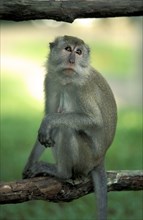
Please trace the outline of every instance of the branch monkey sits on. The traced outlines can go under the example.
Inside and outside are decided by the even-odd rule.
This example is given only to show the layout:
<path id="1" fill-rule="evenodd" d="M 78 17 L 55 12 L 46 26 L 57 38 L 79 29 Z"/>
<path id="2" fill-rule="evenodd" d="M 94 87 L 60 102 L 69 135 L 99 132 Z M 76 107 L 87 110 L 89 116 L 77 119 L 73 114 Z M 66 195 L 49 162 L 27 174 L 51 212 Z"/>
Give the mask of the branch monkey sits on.
<path id="1" fill-rule="evenodd" d="M 44 173 L 52 175 L 62 179 L 66 179 L 79 177 L 83 177 L 88 175 L 92 176 L 96 194 L 98 218 L 100 220 L 105 220 L 107 217 L 107 185 L 106 174 L 104 166 L 104 160 L 106 152 L 113 140 L 116 128 L 117 112 L 115 100 L 112 92 L 108 84 L 101 74 L 94 69 L 90 64 L 90 49 L 81 39 L 70 36 L 63 36 L 55 39 L 55 41 L 50 44 L 50 52 L 48 61 L 47 72 L 45 79 L 45 114 L 38 132 L 38 137 L 23 172 L 23 177 L 28 178 L 36 176 Z M 52 150 L 56 161 L 55 165 L 38 160 L 45 148 L 52 146 Z"/>

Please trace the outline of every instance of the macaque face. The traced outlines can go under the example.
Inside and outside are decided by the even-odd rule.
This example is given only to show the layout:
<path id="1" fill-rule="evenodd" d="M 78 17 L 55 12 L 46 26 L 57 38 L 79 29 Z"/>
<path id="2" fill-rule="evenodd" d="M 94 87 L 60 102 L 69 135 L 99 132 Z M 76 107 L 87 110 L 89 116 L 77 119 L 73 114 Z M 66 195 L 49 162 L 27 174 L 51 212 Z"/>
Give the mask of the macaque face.
<path id="1" fill-rule="evenodd" d="M 60 74 L 61 77 L 65 77 L 73 79 L 77 79 L 79 77 L 83 77 L 86 71 L 86 70 L 89 66 L 89 49 L 88 47 L 82 40 L 68 36 L 63 36 L 65 37 L 60 37 L 56 39 L 53 43 L 50 44 L 50 48 L 51 50 L 49 58 L 52 63 L 54 66 L 54 70 L 57 70 L 58 74 Z"/>
<path id="2" fill-rule="evenodd" d="M 73 74 L 76 74 L 76 71 L 80 65 L 82 68 L 83 54 L 83 49 L 81 45 L 79 46 L 78 46 L 71 44 L 67 44 L 69 43 L 65 44 L 63 48 L 61 50 L 61 54 L 63 61 L 63 70 L 65 75 L 69 76 Z"/>

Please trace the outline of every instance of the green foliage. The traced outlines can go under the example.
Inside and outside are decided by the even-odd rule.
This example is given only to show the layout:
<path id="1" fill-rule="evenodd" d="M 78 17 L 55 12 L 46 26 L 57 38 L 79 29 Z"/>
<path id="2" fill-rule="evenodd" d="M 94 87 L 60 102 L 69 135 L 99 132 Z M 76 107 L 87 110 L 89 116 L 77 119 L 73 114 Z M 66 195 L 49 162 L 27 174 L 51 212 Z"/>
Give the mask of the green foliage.
<path id="1" fill-rule="evenodd" d="M 118 118 L 117 129 L 115 139 L 111 147 L 107 153 L 107 169 L 124 170 L 124 169 L 128 170 L 129 169 L 133 170 L 142 169 L 142 117 L 142 111 L 138 109 L 122 109 L 118 114 Z"/>
<path id="2" fill-rule="evenodd" d="M 15 54 L 19 54 L 19 56 L 25 57 L 27 60 L 27 58 L 31 58 L 38 61 L 39 63 L 39 59 L 42 63 L 44 55 L 46 59 L 47 51 L 49 47 L 47 43 L 47 41 L 42 41 L 42 44 L 41 42 L 41 38 L 38 43 L 37 40 L 38 39 L 33 39 L 30 41 L 31 40 L 27 41 L 29 42 L 25 41 L 21 43 L 22 42 L 17 42 L 17 44 L 14 44 L 14 47 L 12 47 L 12 52 Z"/>
<path id="3" fill-rule="evenodd" d="M 108 44 L 104 42 L 97 42 L 99 43 L 93 42 L 90 46 L 92 49 L 91 53 L 91 57 L 92 65 L 100 71 L 98 72 L 101 72 L 109 76 L 120 78 L 124 77 L 125 78 L 131 76 L 134 63 L 133 60 L 134 60 L 134 56 L 133 49 L 131 48 L 119 45 L 119 46 L 112 44 Z"/>

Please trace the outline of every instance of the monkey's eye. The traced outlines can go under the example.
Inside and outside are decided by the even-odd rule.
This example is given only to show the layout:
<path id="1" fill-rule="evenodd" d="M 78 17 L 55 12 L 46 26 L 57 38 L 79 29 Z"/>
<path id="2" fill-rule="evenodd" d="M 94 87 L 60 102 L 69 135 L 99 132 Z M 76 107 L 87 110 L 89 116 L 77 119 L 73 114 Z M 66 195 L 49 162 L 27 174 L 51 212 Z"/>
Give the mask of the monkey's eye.
<path id="1" fill-rule="evenodd" d="M 76 52 L 78 55 L 81 55 L 82 53 L 81 49 L 77 49 Z"/>
<path id="2" fill-rule="evenodd" d="M 65 47 L 65 49 L 66 51 L 71 52 L 72 50 L 70 46 L 69 46 Z"/>

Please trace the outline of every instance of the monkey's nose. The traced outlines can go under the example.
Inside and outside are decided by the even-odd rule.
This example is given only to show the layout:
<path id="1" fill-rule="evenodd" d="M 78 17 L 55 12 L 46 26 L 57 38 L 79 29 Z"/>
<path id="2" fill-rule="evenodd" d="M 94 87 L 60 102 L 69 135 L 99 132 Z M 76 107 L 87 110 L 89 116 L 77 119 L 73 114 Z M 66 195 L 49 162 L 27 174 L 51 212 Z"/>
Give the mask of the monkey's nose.
<path id="1" fill-rule="evenodd" d="M 71 54 L 69 57 L 69 63 L 74 64 L 75 62 L 75 54 Z"/>

